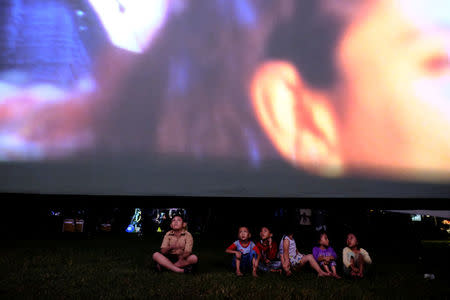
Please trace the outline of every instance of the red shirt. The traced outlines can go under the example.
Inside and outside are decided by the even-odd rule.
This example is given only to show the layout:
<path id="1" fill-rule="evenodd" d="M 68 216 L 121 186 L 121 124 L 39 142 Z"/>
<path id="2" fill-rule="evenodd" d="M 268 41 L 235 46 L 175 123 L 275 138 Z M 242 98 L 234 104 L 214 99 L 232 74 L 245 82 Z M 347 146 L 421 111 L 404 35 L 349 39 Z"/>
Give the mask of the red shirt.
<path id="1" fill-rule="evenodd" d="M 278 250 L 277 243 L 274 241 L 273 240 L 270 247 L 268 243 L 261 243 L 261 241 L 260 241 L 258 242 L 257 242 L 256 246 L 261 254 L 263 259 L 267 259 L 271 261 L 276 260 L 277 258 Z"/>

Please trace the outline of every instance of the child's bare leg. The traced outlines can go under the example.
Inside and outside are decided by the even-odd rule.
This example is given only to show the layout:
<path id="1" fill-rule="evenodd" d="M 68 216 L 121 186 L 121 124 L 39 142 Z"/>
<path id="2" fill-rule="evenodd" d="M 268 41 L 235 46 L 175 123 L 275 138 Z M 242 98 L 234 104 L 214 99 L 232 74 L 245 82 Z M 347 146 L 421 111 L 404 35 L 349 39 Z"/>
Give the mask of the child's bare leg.
<path id="1" fill-rule="evenodd" d="M 195 264 L 198 262 L 198 258 L 196 255 L 192 254 L 186 258 L 180 258 L 175 264 L 175 266 L 182 268 L 186 267 L 186 266 Z"/>
<path id="2" fill-rule="evenodd" d="M 363 257 L 361 254 L 358 258 L 359 268 L 359 273 L 356 275 L 362 278 L 364 275 L 363 276 L 364 268 L 364 262 Z"/>
<path id="3" fill-rule="evenodd" d="M 350 264 L 351 268 L 351 276 L 356 276 L 357 273 L 355 272 L 353 268 L 355 264 L 354 259 L 352 256 L 350 260 L 351 266 Z"/>
<path id="4" fill-rule="evenodd" d="M 258 277 L 257 272 L 258 263 L 256 258 L 254 258 L 252 259 L 252 263 L 253 269 L 252 274 L 254 277 Z"/>
<path id="5" fill-rule="evenodd" d="M 336 267 L 335 265 L 334 265 L 331 266 L 332 272 L 334 277 L 338 278 L 342 278 L 337 274 Z"/>
<path id="6" fill-rule="evenodd" d="M 240 262 L 241 262 L 240 258 L 236 258 L 236 275 L 239 276 L 243 276 L 242 272 L 240 270 Z"/>
<path id="7" fill-rule="evenodd" d="M 287 259 L 283 256 L 281 256 L 282 267 L 288 277 L 289 276 L 292 274 L 290 270 L 290 263 L 289 259 Z"/>
<path id="8" fill-rule="evenodd" d="M 310 266 L 317 272 L 319 276 L 330 276 L 330 273 L 327 273 L 322 270 L 314 258 L 311 254 L 307 254 L 309 255 L 305 255 L 300 261 L 300 265 L 302 266 L 308 262 L 309 262 Z"/>
<path id="9" fill-rule="evenodd" d="M 155 252 L 153 255 L 153 260 L 158 264 L 172 271 L 179 273 L 183 273 L 184 271 L 183 269 L 178 267 L 172 263 L 169 259 L 162 254 L 158 252 Z"/>
<path id="10" fill-rule="evenodd" d="M 324 264 L 323 266 L 326 273 L 330 273 L 330 269 L 329 269 L 328 265 Z"/>

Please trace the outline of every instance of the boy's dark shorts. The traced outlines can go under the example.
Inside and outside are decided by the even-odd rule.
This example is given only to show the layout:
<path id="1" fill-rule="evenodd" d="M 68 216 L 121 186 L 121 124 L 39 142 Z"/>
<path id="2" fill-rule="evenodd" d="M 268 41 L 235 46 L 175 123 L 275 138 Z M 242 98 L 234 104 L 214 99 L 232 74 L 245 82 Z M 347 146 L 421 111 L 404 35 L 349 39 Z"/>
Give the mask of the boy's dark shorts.
<path id="1" fill-rule="evenodd" d="M 163 254 L 165 257 L 169 259 L 172 263 L 176 263 L 179 259 L 179 256 L 175 254 Z"/>

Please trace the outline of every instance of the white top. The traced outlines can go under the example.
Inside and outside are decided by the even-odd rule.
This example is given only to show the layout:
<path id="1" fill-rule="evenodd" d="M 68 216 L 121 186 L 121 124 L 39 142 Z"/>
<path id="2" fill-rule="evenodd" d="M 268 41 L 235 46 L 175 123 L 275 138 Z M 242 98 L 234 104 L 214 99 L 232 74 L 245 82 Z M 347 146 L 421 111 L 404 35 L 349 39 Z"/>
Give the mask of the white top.
<path id="1" fill-rule="evenodd" d="M 343 263 L 346 268 L 347 268 L 350 266 L 352 256 L 354 259 L 355 255 L 349 247 L 345 247 L 343 250 L 343 254 L 342 259 L 343 257 Z M 371 258 L 370 258 L 369 254 L 365 249 L 361 248 L 360 249 L 360 253 L 363 257 L 363 259 L 366 264 L 371 264 L 372 262 Z"/>
<path id="2" fill-rule="evenodd" d="M 284 240 L 287 239 L 289 240 L 289 257 L 293 257 L 297 254 L 297 250 L 296 243 L 294 239 L 290 239 L 288 236 L 284 235 L 281 240 L 279 247 L 279 254 L 282 255 L 283 255 L 284 251 L 283 244 L 284 246 Z"/>

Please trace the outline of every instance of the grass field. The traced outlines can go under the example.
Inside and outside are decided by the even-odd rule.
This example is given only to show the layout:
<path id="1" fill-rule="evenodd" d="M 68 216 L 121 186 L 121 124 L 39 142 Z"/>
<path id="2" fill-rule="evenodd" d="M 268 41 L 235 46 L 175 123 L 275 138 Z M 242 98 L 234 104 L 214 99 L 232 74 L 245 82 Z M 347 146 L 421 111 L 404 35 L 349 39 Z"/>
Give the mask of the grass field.
<path id="1" fill-rule="evenodd" d="M 442 272 L 434 280 L 428 281 L 423 279 L 423 273 L 419 272 L 416 264 L 393 257 L 382 257 L 372 252 L 375 263 L 371 278 L 355 281 L 343 279 L 318 278 L 309 268 L 289 278 L 276 274 L 261 274 L 259 278 L 248 276 L 237 278 L 229 269 L 231 257 L 224 253 L 225 242 L 196 236 L 195 251 L 200 259 L 197 272 L 193 274 L 181 275 L 167 272 L 157 273 L 154 269 L 151 259 L 152 252 L 160 246 L 161 236 L 101 236 L 81 237 L 68 234 L 59 239 L 19 240 L 5 240 L 0 247 L 0 298 L 5 299 L 28 299 L 32 298 L 49 299 L 129 299 L 144 298 L 189 299 L 193 298 L 216 299 L 285 299 L 360 298 L 365 299 L 393 297 L 410 298 L 446 298 L 450 296 L 449 276 L 443 276 L 449 266 L 442 265 Z M 448 255 L 448 244 L 439 247 L 444 255 Z"/>

